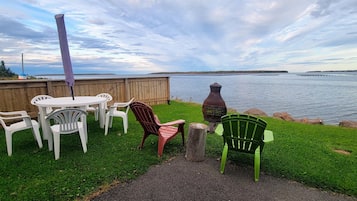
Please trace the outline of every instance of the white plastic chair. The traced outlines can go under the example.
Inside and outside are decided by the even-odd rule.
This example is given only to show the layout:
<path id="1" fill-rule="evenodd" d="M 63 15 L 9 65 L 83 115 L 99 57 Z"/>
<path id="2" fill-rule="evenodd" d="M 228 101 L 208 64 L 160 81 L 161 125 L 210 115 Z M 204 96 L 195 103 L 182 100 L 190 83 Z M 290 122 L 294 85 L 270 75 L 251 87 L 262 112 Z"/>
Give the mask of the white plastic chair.
<path id="1" fill-rule="evenodd" d="M 34 97 L 31 100 L 31 104 L 36 106 L 36 104 L 37 102 L 42 100 L 54 98 L 52 96 L 46 95 L 38 95 Z M 48 114 L 52 112 L 54 110 L 50 107 L 47 107 L 46 110 L 46 114 Z M 41 122 L 39 121 L 40 117 L 40 112 L 38 112 L 38 121 Z"/>
<path id="2" fill-rule="evenodd" d="M 53 140 L 54 148 L 55 160 L 59 159 L 60 153 L 60 135 L 63 134 L 70 134 L 78 132 L 79 134 L 83 149 L 83 152 L 86 153 L 87 151 L 87 131 L 83 128 L 85 128 L 85 123 L 87 122 L 82 122 L 81 119 L 82 115 L 88 114 L 84 111 L 79 109 L 73 108 L 67 108 L 65 109 L 60 109 L 50 114 L 47 118 L 47 120 L 50 125 L 51 130 L 53 135 Z M 53 120 L 52 124 L 51 120 Z"/>
<path id="3" fill-rule="evenodd" d="M 42 148 L 43 146 L 39 130 L 39 125 L 36 120 L 31 120 L 30 116 L 28 115 L 26 111 L 14 111 L 12 112 L 0 112 L 0 122 L 5 131 L 6 142 L 7 148 L 8 156 L 12 156 L 12 136 L 15 132 L 28 129 L 32 129 L 33 134 L 35 138 L 37 141 L 39 148 Z M 12 121 L 12 122 L 16 121 L 17 119 L 17 122 L 10 124 L 8 122 L 8 121 Z M 9 125 L 6 124 L 7 122 Z"/>
<path id="4" fill-rule="evenodd" d="M 108 127 L 111 128 L 112 126 L 113 121 L 113 117 L 121 117 L 123 120 L 124 133 L 126 134 L 127 133 L 128 125 L 128 119 L 127 115 L 130 108 L 129 106 L 134 99 L 133 97 L 130 101 L 121 103 L 118 102 L 113 104 L 109 109 L 110 110 L 106 113 L 105 130 L 105 135 L 107 135 L 108 131 Z M 125 108 L 125 111 L 118 110 L 118 108 Z"/>
<path id="5" fill-rule="evenodd" d="M 111 95 L 108 93 L 102 93 L 95 95 L 98 97 L 102 97 L 107 99 L 107 102 L 106 100 L 104 108 L 105 110 L 109 109 L 107 107 L 107 103 L 111 101 L 113 99 Z M 95 121 L 99 120 L 98 119 L 99 114 L 99 110 L 98 106 L 89 106 L 85 109 L 88 111 L 94 112 L 95 117 Z"/>

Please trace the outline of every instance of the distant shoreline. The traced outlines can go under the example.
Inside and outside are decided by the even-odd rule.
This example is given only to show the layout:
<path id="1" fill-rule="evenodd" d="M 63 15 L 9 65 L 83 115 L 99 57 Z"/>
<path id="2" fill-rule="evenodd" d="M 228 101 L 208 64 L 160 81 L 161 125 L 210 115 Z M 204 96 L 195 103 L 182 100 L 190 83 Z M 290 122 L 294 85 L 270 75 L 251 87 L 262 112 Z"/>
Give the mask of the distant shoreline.
<path id="1" fill-rule="evenodd" d="M 266 73 L 288 73 L 288 71 L 282 70 L 248 70 L 246 71 L 197 71 L 179 72 L 165 72 L 149 73 L 152 74 L 161 74 L 176 75 L 180 74 L 179 75 L 183 74 L 185 75 L 208 74 L 249 74 Z"/>
<path id="2" fill-rule="evenodd" d="M 263 73 L 288 73 L 288 71 L 268 70 L 250 70 L 248 71 L 198 71 L 178 72 L 159 72 L 149 73 L 146 75 L 175 75 L 179 74 L 186 75 L 195 74 L 193 75 L 200 74 L 244 74 Z M 78 74 L 73 74 L 76 75 L 84 75 L 82 76 L 89 75 L 101 75 L 106 76 L 104 75 L 112 76 L 110 75 L 115 75 L 117 74 L 109 73 L 103 73 L 105 74 L 97 73 L 80 73 Z M 34 76 L 62 76 L 65 74 L 38 74 Z"/>
<path id="3" fill-rule="evenodd" d="M 232 70 L 234 71 L 200 71 L 172 72 L 157 72 L 145 74 L 141 74 L 141 76 L 148 75 L 226 75 L 253 74 L 282 74 L 289 73 L 288 71 L 284 70 L 240 70 L 236 71 Z M 301 73 L 299 74 L 320 73 L 357 73 L 357 70 L 331 70 L 329 71 L 309 71 Z M 73 75 L 86 76 L 97 76 L 95 75 L 104 76 L 114 76 L 118 74 L 110 73 L 79 73 Z M 35 77 L 46 76 L 64 76 L 64 74 L 39 74 L 34 76 L 37 76 Z"/>
<path id="4" fill-rule="evenodd" d="M 105 74 L 99 73 L 79 73 L 77 74 L 73 74 L 76 75 L 115 75 L 117 74 L 109 73 L 103 73 Z M 66 74 L 61 73 L 63 74 L 39 74 L 33 76 L 63 76 Z"/>
<path id="5" fill-rule="evenodd" d="M 357 70 L 331 70 L 327 71 L 307 71 L 307 73 L 338 73 L 341 72 L 339 73 L 357 72 Z"/>

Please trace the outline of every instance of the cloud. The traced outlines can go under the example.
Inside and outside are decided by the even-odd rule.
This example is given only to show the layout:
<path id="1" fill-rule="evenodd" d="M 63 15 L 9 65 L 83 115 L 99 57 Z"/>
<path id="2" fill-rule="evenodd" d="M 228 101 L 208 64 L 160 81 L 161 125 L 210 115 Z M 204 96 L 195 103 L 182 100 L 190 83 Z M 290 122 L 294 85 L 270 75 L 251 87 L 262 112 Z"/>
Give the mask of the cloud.
<path id="1" fill-rule="evenodd" d="M 1 16 L 0 27 L 0 33 L 5 36 L 10 37 L 19 38 L 23 38 L 25 39 L 29 37 L 34 36 L 38 38 L 39 36 L 37 35 L 38 33 L 28 28 L 27 28 L 22 24 L 5 16 Z"/>
<path id="2" fill-rule="evenodd" d="M 355 50 L 355 40 L 357 24 L 357 2 L 353 0 L 336 1 L 328 0 L 319 0 L 315 2 L 310 0 L 288 1 L 283 0 L 269 1 L 252 0 L 236 1 L 225 0 L 219 1 L 205 1 L 149 0 L 109 0 L 105 1 L 89 0 L 66 1 L 62 0 L 52 1 L 16 0 L 6 2 L 0 11 L 4 16 L 0 16 L 0 60 L 5 60 L 7 65 L 18 70 L 19 56 L 24 51 L 29 70 L 33 67 L 36 72 L 46 72 L 50 67 L 59 72 L 61 65 L 57 33 L 54 15 L 60 13 L 64 14 L 72 62 L 77 73 L 93 72 L 104 73 L 143 73 L 169 71 L 181 71 L 261 69 L 287 68 L 283 70 L 303 71 L 319 68 L 323 69 L 329 61 L 334 63 L 339 70 L 343 64 L 346 69 L 355 69 L 356 63 L 345 63 Z M 329 60 L 326 55 L 336 59 Z M 334 68 L 331 63 L 328 68 Z"/>
<path id="3" fill-rule="evenodd" d="M 312 13 L 311 11 L 311 15 L 315 17 L 319 17 L 331 14 L 330 7 L 333 2 L 332 0 L 320 0 L 317 2 L 316 11 L 315 9 Z"/>

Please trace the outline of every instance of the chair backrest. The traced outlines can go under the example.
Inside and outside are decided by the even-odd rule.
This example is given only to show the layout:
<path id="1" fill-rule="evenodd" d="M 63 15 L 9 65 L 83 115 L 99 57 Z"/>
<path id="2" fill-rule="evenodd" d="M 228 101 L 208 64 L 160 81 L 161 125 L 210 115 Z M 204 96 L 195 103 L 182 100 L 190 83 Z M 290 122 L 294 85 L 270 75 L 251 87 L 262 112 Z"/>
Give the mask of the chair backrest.
<path id="1" fill-rule="evenodd" d="M 65 108 L 67 109 L 63 109 L 57 110 L 49 115 L 46 119 L 48 120 L 46 121 L 54 120 L 54 124 L 58 124 L 60 127 L 60 132 L 63 133 L 72 133 L 78 131 L 78 122 L 79 122 L 82 115 L 84 115 L 88 114 L 84 111 L 79 109 L 73 108 Z"/>
<path id="2" fill-rule="evenodd" d="M 98 97 L 102 97 L 107 99 L 107 102 L 111 101 L 113 99 L 111 95 L 108 93 L 102 93 L 95 95 Z"/>
<path id="3" fill-rule="evenodd" d="M 223 136 L 224 142 L 228 144 L 228 149 L 233 150 L 249 153 L 254 153 L 257 147 L 260 146 L 260 151 L 264 150 L 263 149 L 264 143 L 263 141 L 264 131 L 267 125 L 267 124 L 264 120 L 257 118 L 253 116 L 242 114 L 234 114 L 230 115 L 226 115 L 221 118 L 222 122 L 223 130 Z"/>
<path id="4" fill-rule="evenodd" d="M 130 104 L 130 108 L 133 112 L 136 117 L 136 120 L 139 121 L 143 128 L 146 133 L 154 134 L 158 134 L 158 131 L 160 127 L 157 123 L 156 121 L 157 119 L 154 114 L 152 108 L 144 103 L 138 101 L 134 101 Z"/>
<path id="5" fill-rule="evenodd" d="M 31 99 L 31 104 L 34 105 L 35 105 L 37 101 L 48 99 L 54 98 L 52 96 L 46 95 L 38 95 L 34 97 Z"/>
<path id="6" fill-rule="evenodd" d="M 99 97 L 106 98 L 105 106 L 104 106 L 107 110 L 107 103 L 113 100 L 112 96 L 108 93 L 99 93 L 101 94 L 97 94 L 96 97 Z"/>

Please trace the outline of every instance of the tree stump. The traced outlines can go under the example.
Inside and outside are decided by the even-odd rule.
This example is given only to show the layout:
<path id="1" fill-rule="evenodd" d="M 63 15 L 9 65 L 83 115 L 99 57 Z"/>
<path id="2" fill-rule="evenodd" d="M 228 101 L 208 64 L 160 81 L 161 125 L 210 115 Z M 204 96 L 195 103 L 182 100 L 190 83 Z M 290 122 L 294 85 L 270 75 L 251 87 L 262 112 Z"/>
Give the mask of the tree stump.
<path id="1" fill-rule="evenodd" d="M 187 140 L 186 150 L 186 154 L 185 156 L 187 160 L 197 162 L 205 160 L 204 159 L 207 130 L 207 125 L 199 123 L 191 123 L 189 127 L 188 142 Z"/>

